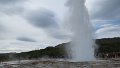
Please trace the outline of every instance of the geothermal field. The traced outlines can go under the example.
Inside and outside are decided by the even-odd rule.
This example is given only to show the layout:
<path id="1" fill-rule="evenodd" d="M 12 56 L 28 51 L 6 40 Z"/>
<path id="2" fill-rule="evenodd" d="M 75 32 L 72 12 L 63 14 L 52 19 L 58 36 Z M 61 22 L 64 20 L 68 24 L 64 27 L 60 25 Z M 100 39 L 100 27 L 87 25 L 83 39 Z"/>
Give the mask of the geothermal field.
<path id="1" fill-rule="evenodd" d="M 74 62 L 64 61 L 50 60 L 43 61 L 42 59 L 42 61 L 36 60 L 28 60 L 30 61 L 27 60 L 25 61 L 21 61 L 21 63 L 17 63 L 17 61 L 15 62 L 16 61 L 12 62 L 7 62 L 1 63 L 0 68 L 119 68 L 120 66 L 120 61 L 116 60 L 112 60 L 110 61 L 106 60 L 96 61 L 82 62 Z"/>
<path id="2" fill-rule="evenodd" d="M 17 61 L 1 62 L 0 64 L 0 68 L 120 68 L 120 61 L 119 59 L 103 60 L 96 60 L 94 56 L 95 56 L 94 53 L 95 41 L 93 39 L 93 29 L 90 23 L 89 14 L 85 5 L 86 0 L 68 0 L 68 3 L 67 1 L 66 5 L 69 9 L 68 16 L 70 16 L 66 18 L 69 18 L 64 22 L 66 23 L 68 32 L 70 31 L 72 34 L 71 41 L 68 48 L 67 46 L 66 49 L 67 52 L 69 58 L 70 56 L 70 60 L 63 60 L 49 59 L 45 60 L 47 59 L 41 60 L 42 59 L 36 60 L 25 60 Z"/>

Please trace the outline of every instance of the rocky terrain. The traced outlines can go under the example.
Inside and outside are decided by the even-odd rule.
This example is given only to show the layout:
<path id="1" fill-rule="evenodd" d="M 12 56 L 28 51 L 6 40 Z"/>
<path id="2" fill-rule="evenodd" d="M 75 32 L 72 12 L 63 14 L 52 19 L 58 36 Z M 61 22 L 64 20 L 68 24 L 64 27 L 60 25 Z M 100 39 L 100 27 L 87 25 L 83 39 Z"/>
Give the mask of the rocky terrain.
<path id="1" fill-rule="evenodd" d="M 108 61 L 103 60 L 97 61 L 81 62 L 75 62 L 61 61 L 48 60 L 44 61 L 35 60 L 31 61 L 23 61 L 19 63 L 14 62 L 14 63 L 7 62 L 1 63 L 0 68 L 120 68 L 120 61 L 118 60 L 112 60 L 110 61 L 106 60 Z"/>

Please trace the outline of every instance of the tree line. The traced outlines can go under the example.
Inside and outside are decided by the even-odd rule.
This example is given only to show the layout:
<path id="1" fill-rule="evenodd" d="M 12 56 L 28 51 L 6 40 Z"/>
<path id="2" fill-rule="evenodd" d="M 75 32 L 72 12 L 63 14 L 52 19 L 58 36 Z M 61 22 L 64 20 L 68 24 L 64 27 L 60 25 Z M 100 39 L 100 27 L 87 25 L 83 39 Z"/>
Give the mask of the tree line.
<path id="1" fill-rule="evenodd" d="M 65 50 L 65 47 L 70 46 L 68 44 L 70 43 L 63 43 L 61 44 L 60 44 L 54 47 L 52 46 L 46 47 L 45 49 L 35 50 L 27 52 L 15 53 L 4 53 L 0 54 L 0 59 L 1 63 L 3 61 L 18 60 L 31 59 L 37 59 L 45 57 L 48 58 L 68 58 L 68 56 Z M 102 57 L 98 55 L 102 53 L 106 53 L 119 52 L 120 52 L 120 37 L 116 37 L 114 38 L 108 38 L 96 39 L 96 43 L 98 47 L 98 48 L 95 49 L 95 57 Z"/>

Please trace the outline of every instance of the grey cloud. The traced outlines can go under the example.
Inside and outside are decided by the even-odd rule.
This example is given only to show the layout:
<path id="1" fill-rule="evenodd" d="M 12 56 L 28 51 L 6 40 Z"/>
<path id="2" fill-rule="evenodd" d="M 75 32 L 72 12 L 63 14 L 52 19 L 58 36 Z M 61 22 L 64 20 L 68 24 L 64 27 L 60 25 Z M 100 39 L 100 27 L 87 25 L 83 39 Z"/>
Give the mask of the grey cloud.
<path id="1" fill-rule="evenodd" d="M 69 38 L 69 35 L 65 34 L 67 35 L 60 33 L 62 34 L 56 34 L 52 35 L 54 38 L 64 40 Z"/>
<path id="2" fill-rule="evenodd" d="M 56 18 L 56 16 L 52 11 L 42 8 L 44 9 L 38 9 L 40 10 L 33 11 L 27 14 L 25 17 L 29 22 L 31 24 L 36 27 L 39 27 L 44 29 L 48 36 L 49 36 L 56 39 L 67 39 L 68 37 L 65 33 L 64 35 L 62 31 L 60 31 L 60 27 Z"/>
<path id="3" fill-rule="evenodd" d="M 56 39 L 63 40 L 68 39 L 70 37 L 68 33 L 66 33 L 59 29 L 50 29 L 52 30 L 49 29 L 45 31 L 49 34 L 48 35 Z"/>
<path id="4" fill-rule="evenodd" d="M 3 31 L 3 27 L 4 26 L 0 25 L 0 32 Z"/>
<path id="5" fill-rule="evenodd" d="M 0 4 L 4 4 L 3 5 L 7 4 L 11 4 L 24 1 L 26 0 L 0 0 Z"/>
<path id="6" fill-rule="evenodd" d="M 112 25 L 114 26 L 108 27 L 104 27 L 97 30 L 96 32 L 97 36 L 96 34 L 97 38 L 103 38 L 116 37 L 120 37 L 120 26 Z"/>
<path id="7" fill-rule="evenodd" d="M 2 25 L 0 23 L 0 40 L 4 40 L 4 36 L 5 37 L 7 36 L 5 35 L 7 32 L 6 28 Z"/>
<path id="8" fill-rule="evenodd" d="M 25 37 L 20 37 L 16 39 L 18 40 L 28 42 L 35 42 L 37 41 L 31 38 Z"/>
<path id="9" fill-rule="evenodd" d="M 1 7 L 0 12 L 2 12 L 8 14 L 13 14 L 22 12 L 24 10 L 23 5 L 26 0 L 0 0 L 0 9 Z"/>
<path id="10" fill-rule="evenodd" d="M 120 32 L 120 25 L 118 25 L 106 24 L 106 25 L 102 27 L 95 32 L 98 34 L 102 33 L 106 33 L 109 32 L 107 33 L 114 32 Z"/>
<path id="11" fill-rule="evenodd" d="M 7 31 L 5 27 L 4 26 L 0 24 L 0 34 L 3 33 L 5 33 Z"/>
<path id="12" fill-rule="evenodd" d="M 90 16 L 92 19 L 91 20 L 96 22 L 91 22 L 93 23 L 95 27 L 96 35 L 97 35 L 103 38 L 106 37 L 120 36 L 120 27 L 119 29 L 120 25 L 119 24 L 120 20 L 119 22 L 120 16 L 120 0 L 89 0 L 87 1 L 91 2 L 91 6 L 90 3 L 88 7 L 90 10 Z M 102 27 L 100 27 L 107 24 L 112 24 L 110 26 L 106 26 Z M 97 20 L 99 21 L 94 21 Z"/>
<path id="13" fill-rule="evenodd" d="M 24 11 L 24 8 L 22 7 L 16 6 L 12 6 L 8 8 L 5 7 L 0 10 L 0 12 L 2 12 L 6 14 L 19 14 Z"/>
<path id="14" fill-rule="evenodd" d="M 37 27 L 45 28 L 52 27 L 57 27 L 58 25 L 56 21 L 56 19 L 55 15 L 52 11 L 45 9 L 38 9 L 40 10 L 33 11 L 27 14 L 27 16 L 25 16 L 29 22 L 33 25 Z"/>
<path id="15" fill-rule="evenodd" d="M 92 13 L 92 18 L 93 18 L 97 19 L 95 18 L 100 19 L 111 19 L 119 17 L 120 19 L 120 12 L 119 14 L 120 10 L 120 7 L 119 9 L 120 5 L 120 0 L 96 0 L 92 6 L 91 12 L 89 13 Z M 89 7 L 89 6 L 88 5 L 88 7 Z M 96 10 L 98 11 L 95 11 Z"/>

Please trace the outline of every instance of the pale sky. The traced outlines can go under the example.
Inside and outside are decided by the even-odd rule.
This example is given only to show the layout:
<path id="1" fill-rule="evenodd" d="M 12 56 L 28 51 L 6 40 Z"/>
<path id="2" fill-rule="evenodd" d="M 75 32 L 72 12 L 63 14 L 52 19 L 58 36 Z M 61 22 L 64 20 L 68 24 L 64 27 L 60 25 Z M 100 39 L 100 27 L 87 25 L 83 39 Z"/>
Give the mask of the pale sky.
<path id="1" fill-rule="evenodd" d="M 0 0 L 0 42 L 0 53 L 9 52 L 15 52 L 15 51 L 19 52 L 23 51 L 27 51 L 44 48 L 48 46 L 54 46 L 60 43 L 61 43 L 65 42 L 69 40 L 69 33 L 65 32 L 64 31 L 61 27 L 62 23 L 63 25 L 64 18 L 66 14 L 68 11 L 68 7 L 65 6 L 65 4 L 67 0 Z M 90 21 L 94 28 L 95 39 L 96 38 L 101 38 L 116 37 L 120 37 L 120 0 L 87 0 L 86 5 L 89 11 L 90 17 Z"/>

